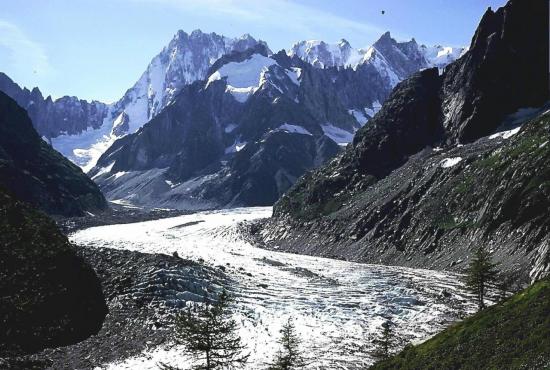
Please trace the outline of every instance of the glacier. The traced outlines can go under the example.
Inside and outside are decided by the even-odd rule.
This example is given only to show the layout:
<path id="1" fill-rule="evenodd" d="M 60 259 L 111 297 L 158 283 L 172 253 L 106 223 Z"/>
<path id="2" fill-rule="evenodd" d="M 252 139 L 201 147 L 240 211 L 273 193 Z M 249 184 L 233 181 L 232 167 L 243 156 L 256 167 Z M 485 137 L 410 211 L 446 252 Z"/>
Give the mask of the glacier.
<path id="1" fill-rule="evenodd" d="M 415 343 L 425 340 L 466 313 L 474 312 L 475 308 L 472 297 L 466 293 L 458 275 L 444 272 L 353 263 L 344 261 L 276 252 L 258 248 L 248 243 L 239 231 L 238 223 L 269 217 L 272 212 L 271 206 L 210 211 L 152 221 L 95 227 L 75 232 L 69 236 L 72 242 L 84 246 L 134 250 L 142 252 L 171 254 L 176 251 L 180 257 L 204 263 L 211 266 L 223 266 L 234 282 L 228 288 L 235 299 L 234 316 L 240 326 L 240 334 L 251 356 L 247 369 L 258 369 L 271 359 L 278 348 L 277 341 L 280 326 L 290 317 L 295 319 L 298 333 L 303 341 L 302 348 L 310 361 L 309 369 L 360 369 L 372 363 L 373 359 L 368 352 L 373 349 L 372 339 L 379 333 L 381 324 L 388 319 L 395 323 L 401 346 L 409 342 Z M 146 350 L 140 355 L 118 362 L 95 367 L 98 369 L 156 369 L 159 361 L 187 369 L 189 362 L 181 346 L 167 344 Z"/>

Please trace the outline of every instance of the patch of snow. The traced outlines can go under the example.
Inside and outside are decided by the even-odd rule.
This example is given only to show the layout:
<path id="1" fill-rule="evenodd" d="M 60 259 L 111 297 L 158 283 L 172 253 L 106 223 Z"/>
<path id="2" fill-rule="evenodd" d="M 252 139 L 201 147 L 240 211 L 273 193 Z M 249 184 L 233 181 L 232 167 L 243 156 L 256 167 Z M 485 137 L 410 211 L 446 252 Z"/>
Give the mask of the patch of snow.
<path id="1" fill-rule="evenodd" d="M 291 70 L 285 70 L 285 72 L 290 79 L 295 85 L 300 86 L 300 81 L 299 79 L 301 75 L 302 71 L 301 69 L 296 67 L 292 67 Z"/>
<path id="2" fill-rule="evenodd" d="M 115 162 L 112 162 L 111 164 L 106 167 L 101 168 L 92 178 L 92 180 L 93 180 L 104 174 L 109 173 L 111 172 L 112 168 L 113 167 Z"/>
<path id="3" fill-rule="evenodd" d="M 118 172 L 113 175 L 115 179 L 117 179 L 125 175 L 126 174 L 128 173 L 124 171 L 120 171 L 122 172 Z"/>
<path id="4" fill-rule="evenodd" d="M 381 110 L 382 106 L 382 104 L 377 100 L 372 103 L 372 108 L 365 108 L 365 110 L 366 114 L 372 118 L 373 117 Z"/>
<path id="5" fill-rule="evenodd" d="M 233 144 L 225 149 L 225 154 L 228 154 L 238 152 L 243 149 L 246 145 L 247 143 L 246 141 L 242 142 L 241 143 L 240 139 L 237 139 Z"/>
<path id="6" fill-rule="evenodd" d="M 267 72 L 270 66 L 277 64 L 274 59 L 258 54 L 254 54 L 247 60 L 240 62 L 231 62 L 224 65 L 218 70 L 210 75 L 207 82 L 207 86 L 214 81 L 226 78 L 227 87 L 227 91 L 233 95 L 238 102 L 245 102 L 251 94 L 252 94 L 260 87 L 260 83 L 263 73 Z"/>
<path id="7" fill-rule="evenodd" d="M 110 118 L 106 118 L 100 128 L 94 129 L 90 127 L 85 131 L 77 135 L 61 135 L 51 139 L 51 143 L 54 148 L 66 157 L 82 168 L 84 172 L 88 172 L 97 162 L 99 158 L 114 142 L 118 137 L 111 135 L 111 126 L 109 123 Z"/>
<path id="8" fill-rule="evenodd" d="M 325 135 L 340 145 L 345 145 L 353 141 L 354 132 L 350 132 L 343 129 L 335 126 L 331 124 L 325 124 L 320 126 L 321 127 Z"/>
<path id="9" fill-rule="evenodd" d="M 368 117 L 367 116 L 366 117 L 364 112 L 357 110 L 348 110 L 348 111 L 361 126 L 365 125 L 368 121 Z"/>
<path id="10" fill-rule="evenodd" d="M 239 126 L 236 124 L 231 123 L 226 126 L 225 125 L 224 131 L 225 133 L 229 133 L 231 132 Z"/>
<path id="11" fill-rule="evenodd" d="M 435 46 L 429 47 L 422 45 L 420 49 L 424 56 L 430 67 L 438 67 L 441 71 L 441 69 L 462 56 L 469 49 L 464 47 Z"/>
<path id="12" fill-rule="evenodd" d="M 285 123 L 273 131 L 285 131 L 290 133 L 294 133 L 308 135 L 312 136 L 312 135 L 309 131 L 302 127 L 302 126 Z"/>
<path id="13" fill-rule="evenodd" d="M 443 168 L 449 168 L 454 166 L 460 162 L 461 160 L 462 162 L 462 157 L 453 157 L 451 158 L 446 158 L 440 162 L 440 166 Z"/>
<path id="14" fill-rule="evenodd" d="M 504 139 L 507 139 L 513 136 L 519 132 L 521 128 L 522 127 L 517 127 L 515 128 L 510 130 L 504 131 L 499 132 L 489 136 L 489 139 L 495 139 L 500 137 Z"/>

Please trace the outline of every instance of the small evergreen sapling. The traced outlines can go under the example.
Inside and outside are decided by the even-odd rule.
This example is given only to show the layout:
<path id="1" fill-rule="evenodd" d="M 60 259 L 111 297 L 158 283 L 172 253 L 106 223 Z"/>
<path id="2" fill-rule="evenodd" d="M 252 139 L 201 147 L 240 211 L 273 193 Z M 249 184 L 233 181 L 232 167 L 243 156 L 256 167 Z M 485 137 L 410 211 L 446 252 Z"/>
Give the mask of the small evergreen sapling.
<path id="1" fill-rule="evenodd" d="M 237 332 L 238 328 L 236 321 L 232 319 L 229 309 L 230 298 L 225 289 L 219 296 L 217 301 L 210 305 L 206 302 L 201 306 L 195 305 L 193 310 L 190 308 L 176 317 L 176 340 L 179 344 L 183 344 L 188 352 L 195 358 L 197 364 L 192 368 L 203 370 L 242 367 L 248 359 L 249 355 L 242 354 L 245 348 Z M 161 364 L 161 369 L 172 370 L 177 368 Z"/>
<path id="2" fill-rule="evenodd" d="M 392 322 L 388 320 L 382 324 L 382 331 L 381 335 L 379 339 L 375 340 L 376 348 L 374 352 L 374 357 L 378 360 L 383 360 L 389 358 L 393 348 L 395 345 L 395 334 L 392 327 Z"/>
<path id="3" fill-rule="evenodd" d="M 301 341 L 296 331 L 292 318 L 289 318 L 280 331 L 281 335 L 279 342 L 282 348 L 278 352 L 273 363 L 267 368 L 270 370 L 286 370 L 299 369 L 304 368 L 306 364 L 300 350 Z"/>

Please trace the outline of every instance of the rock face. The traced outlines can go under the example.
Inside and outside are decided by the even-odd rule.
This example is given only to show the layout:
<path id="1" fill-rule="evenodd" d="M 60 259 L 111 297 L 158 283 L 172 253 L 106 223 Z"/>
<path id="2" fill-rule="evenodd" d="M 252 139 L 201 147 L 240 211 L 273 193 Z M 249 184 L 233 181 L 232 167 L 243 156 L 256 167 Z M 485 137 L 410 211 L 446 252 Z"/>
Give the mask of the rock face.
<path id="1" fill-rule="evenodd" d="M 75 165 L 66 159 L 40 138 L 33 127 L 26 111 L 5 94 L 0 92 L 0 185 L 12 192 L 20 199 L 49 213 L 69 216 L 82 214 L 86 211 L 100 210 L 106 208 L 106 201 L 96 185 Z"/>
<path id="2" fill-rule="evenodd" d="M 544 2 L 511 1 L 496 12 L 487 10 L 466 55 L 446 68 L 440 77 L 436 69 L 424 71 L 399 84 L 380 112 L 356 134 L 352 145 L 325 167 L 305 176 L 275 205 L 273 218 L 264 229 L 264 237 L 269 243 L 289 250 L 368 261 L 438 268 L 459 268 L 478 243 L 494 243 L 495 255 L 511 269 L 514 264 L 533 269 L 532 274 L 538 276 L 548 269 L 546 240 L 548 236 L 547 209 L 546 167 L 547 155 L 545 142 L 548 138 L 548 117 L 544 116 L 528 125 L 499 149 L 500 139 L 479 139 L 493 132 L 505 121 L 526 121 L 520 117 L 536 111 L 526 109 L 508 117 L 522 107 L 541 107 L 548 99 L 547 74 L 548 29 L 547 6 Z M 516 258 L 507 255 L 520 250 Z"/>
<path id="3" fill-rule="evenodd" d="M 35 87 L 30 91 L 26 88 L 22 88 L 14 82 L 6 75 L 0 72 L 0 90 L 12 98 L 23 108 L 27 111 L 35 128 L 39 135 L 49 139 L 54 138 L 60 135 L 78 135 L 89 129 L 98 129 L 102 124 L 108 112 L 108 105 L 97 101 L 88 102 L 74 97 L 65 96 L 55 100 L 50 97 L 44 98 L 40 90 Z"/>
<path id="4" fill-rule="evenodd" d="M 57 229 L 54 223 L 43 214 L 36 211 L 3 190 L 0 191 L 0 320 L 2 327 L 0 334 L 0 352 L 2 356 L 30 353 L 46 347 L 54 347 L 72 344 L 98 332 L 107 313 L 107 309 L 99 281 L 92 268 L 76 255 L 75 251 L 66 238 Z"/>

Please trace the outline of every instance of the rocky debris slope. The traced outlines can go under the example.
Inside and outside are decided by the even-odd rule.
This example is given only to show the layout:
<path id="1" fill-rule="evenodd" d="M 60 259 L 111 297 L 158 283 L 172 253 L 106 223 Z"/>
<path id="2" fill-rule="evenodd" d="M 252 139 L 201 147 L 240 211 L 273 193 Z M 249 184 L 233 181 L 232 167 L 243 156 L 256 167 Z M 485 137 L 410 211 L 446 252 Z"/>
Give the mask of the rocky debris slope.
<path id="1" fill-rule="evenodd" d="M 103 123 L 104 118 L 107 116 L 109 109 L 108 105 L 97 101 L 88 102 L 73 96 L 64 96 L 58 99 L 52 99 L 51 96 L 44 98 L 40 90 L 36 87 L 31 90 L 21 87 L 13 81 L 5 74 L 0 72 L 0 90 L 12 98 L 22 107 L 26 109 L 33 123 L 34 127 L 40 136 L 50 139 L 62 135 L 77 135 L 89 129 L 98 129 Z"/>
<path id="2" fill-rule="evenodd" d="M 75 165 L 58 153 L 42 140 L 33 127 L 26 111 L 13 100 L 6 95 L 0 92 L 0 184 L 12 192 L 20 199 L 48 213 L 70 216 L 81 215 L 88 211 L 94 211 L 105 209 L 106 205 L 105 199 L 96 185 Z"/>
<path id="3" fill-rule="evenodd" d="M 435 69 L 424 71 L 399 84 L 380 112 L 359 131 L 344 153 L 322 168 L 306 175 L 275 205 L 274 216 L 263 233 L 270 243 L 289 250 L 369 261 L 438 268 L 459 267 L 469 256 L 476 243 L 492 241 L 498 258 L 510 267 L 516 263 L 525 268 L 533 268 L 533 277 L 545 270 L 545 236 L 548 231 L 543 209 L 533 204 L 545 205 L 548 195 L 544 186 L 546 173 L 545 163 L 548 116 L 530 123 L 501 149 L 478 139 L 495 131 L 508 118 L 521 121 L 522 107 L 541 107 L 548 99 L 547 75 L 548 21 L 546 16 L 548 3 L 512 1 L 495 12 L 489 9 L 483 18 L 466 55 L 446 68 L 441 76 Z M 498 170 L 484 164 L 484 157 L 500 160 Z M 539 182 L 530 184 L 534 174 L 542 174 Z M 443 152 L 430 153 L 429 147 L 442 147 Z"/>
<path id="4" fill-rule="evenodd" d="M 278 215 L 267 222 L 264 228 L 256 231 L 269 246 L 289 251 L 368 262 L 438 269 L 464 269 L 473 250 L 481 244 L 487 245 L 505 270 L 521 270 L 526 274 L 530 271 L 533 278 L 549 272 L 548 239 L 550 228 L 548 221 L 550 175 L 546 165 L 550 159 L 550 118 L 547 114 L 526 124 L 520 132 L 506 139 L 506 134 L 492 138 L 484 138 L 470 144 L 445 150 L 428 148 L 413 156 L 402 166 L 374 184 L 365 179 L 354 188 L 339 194 L 328 203 L 319 205 L 314 209 L 303 209 L 291 203 L 283 205 L 294 213 L 290 217 Z"/>
<path id="5" fill-rule="evenodd" d="M 230 282 L 221 271 L 173 256 L 91 247 L 79 247 L 79 254 L 97 271 L 109 308 L 109 312 L 101 329 L 97 334 L 77 344 L 61 348 L 47 349 L 31 358 L 35 360 L 50 361 L 50 369 L 93 369 L 97 366 L 140 354 L 143 350 L 172 342 L 174 314 L 189 302 L 202 302 L 206 299 L 214 299 L 222 286 Z"/>
<path id="6" fill-rule="evenodd" d="M 0 357 L 31 353 L 47 347 L 54 347 L 68 345 L 82 340 L 99 331 L 107 310 L 99 279 L 93 270 L 82 258 L 77 256 L 75 249 L 57 229 L 53 221 L 43 214 L 34 210 L 5 191 L 0 190 L 0 319 L 2 330 L 0 330 Z"/>

